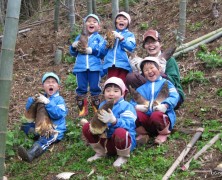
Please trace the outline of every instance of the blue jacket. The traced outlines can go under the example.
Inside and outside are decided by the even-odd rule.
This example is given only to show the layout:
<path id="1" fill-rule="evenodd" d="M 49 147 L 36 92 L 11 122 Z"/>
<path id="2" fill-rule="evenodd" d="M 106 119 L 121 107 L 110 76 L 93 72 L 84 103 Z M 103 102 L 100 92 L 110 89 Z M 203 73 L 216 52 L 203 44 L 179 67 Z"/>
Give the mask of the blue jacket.
<path id="1" fill-rule="evenodd" d="M 59 131 L 59 133 L 57 139 L 60 140 L 64 137 L 64 133 L 66 132 L 66 120 L 65 118 L 68 113 L 68 109 L 66 107 L 64 99 L 59 94 L 59 92 L 57 92 L 51 96 L 50 96 L 49 100 L 51 101 L 49 103 L 45 105 L 45 107 L 53 124 L 55 125 L 55 130 Z M 28 110 L 31 106 L 34 101 L 32 97 L 29 97 L 26 104 L 26 110 Z"/>
<path id="2" fill-rule="evenodd" d="M 150 101 L 150 105 L 148 111 L 145 113 L 150 116 L 153 111 L 152 107 L 153 103 L 153 102 L 157 97 L 158 94 L 162 88 L 161 88 L 166 80 L 168 83 L 169 93 L 168 97 L 160 104 L 168 104 L 169 107 L 166 112 L 170 120 L 170 128 L 168 129 L 172 130 L 173 126 L 175 125 L 176 119 L 176 115 L 174 109 L 175 105 L 176 106 L 179 99 L 179 94 L 176 89 L 174 85 L 168 80 L 165 79 L 160 76 L 155 82 L 152 82 L 148 81 L 144 84 L 135 90 L 137 91 L 146 99 L 149 101 Z M 131 100 L 131 103 L 135 106 L 137 103 L 133 100 Z"/>
<path id="3" fill-rule="evenodd" d="M 135 148 L 136 144 L 136 134 L 135 127 L 136 129 L 135 123 L 137 116 L 135 109 L 130 103 L 126 101 L 122 98 L 120 98 L 118 102 L 115 103 L 112 109 L 112 111 L 117 120 L 116 124 L 114 125 L 113 125 L 110 123 L 108 123 L 108 128 L 106 131 L 107 137 L 110 138 L 111 138 L 112 134 L 114 133 L 115 129 L 119 128 L 123 128 L 127 130 L 129 132 L 131 139 L 132 144 L 131 145 L 131 151 Z M 100 105 L 100 107 L 107 102 L 105 101 L 103 101 Z"/>
<path id="4" fill-rule="evenodd" d="M 128 52 L 133 52 L 136 47 L 136 42 L 134 34 L 127 29 L 122 30 L 124 31 L 115 30 L 119 33 L 125 38 L 121 41 L 117 38 L 115 41 L 114 47 L 111 49 L 106 49 L 106 52 L 102 54 L 106 54 L 105 58 L 104 59 L 103 69 L 105 70 L 115 65 L 115 67 L 122 68 L 130 72 L 132 72 L 132 69 L 130 65 L 129 60 L 127 53 Z"/>
<path id="5" fill-rule="evenodd" d="M 102 60 L 101 60 L 104 56 L 105 55 L 101 53 L 102 49 L 104 43 L 104 39 L 98 32 L 94 32 L 93 34 L 88 37 L 88 47 L 91 47 L 92 49 L 92 54 L 83 54 L 79 53 L 75 48 L 73 48 L 71 44 L 69 49 L 72 56 L 76 57 L 76 59 L 73 70 L 73 73 L 86 71 L 88 69 L 91 71 L 102 71 Z M 76 41 L 78 41 L 80 37 L 80 35 L 78 35 L 75 40 Z"/>

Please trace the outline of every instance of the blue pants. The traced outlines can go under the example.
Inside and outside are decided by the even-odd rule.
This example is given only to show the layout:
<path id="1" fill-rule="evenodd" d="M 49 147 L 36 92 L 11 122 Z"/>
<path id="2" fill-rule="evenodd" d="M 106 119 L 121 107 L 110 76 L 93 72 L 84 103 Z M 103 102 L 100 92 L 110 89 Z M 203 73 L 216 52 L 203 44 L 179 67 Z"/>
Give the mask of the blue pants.
<path id="1" fill-rule="evenodd" d="M 48 149 L 48 148 L 51 144 L 60 141 L 56 139 L 58 138 L 53 137 L 55 136 L 53 135 L 52 135 L 48 138 L 47 138 L 44 136 L 39 136 L 36 132 L 35 137 L 36 135 L 37 139 L 35 138 L 33 139 L 36 139 L 35 143 L 37 143 L 41 146 L 44 151 Z M 24 131 L 27 136 L 28 136 L 30 132 L 33 132 L 34 134 L 35 124 L 34 122 L 31 123 L 23 123 L 21 127 L 21 130 Z"/>
<path id="2" fill-rule="evenodd" d="M 74 73 L 76 74 L 77 83 L 77 87 L 76 91 L 77 95 L 83 95 L 87 94 L 88 90 L 88 85 L 90 89 L 90 92 L 91 96 L 95 96 L 100 94 L 102 91 L 100 85 L 101 76 L 100 75 L 100 71 L 94 71 L 86 70 L 88 71 Z"/>

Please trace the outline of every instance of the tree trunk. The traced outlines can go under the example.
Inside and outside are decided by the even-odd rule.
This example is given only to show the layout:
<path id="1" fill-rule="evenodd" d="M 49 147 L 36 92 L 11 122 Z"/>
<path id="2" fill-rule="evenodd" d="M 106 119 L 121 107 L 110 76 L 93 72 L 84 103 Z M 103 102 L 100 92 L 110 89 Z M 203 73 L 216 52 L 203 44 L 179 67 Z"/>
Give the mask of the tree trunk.
<path id="1" fill-rule="evenodd" d="M 125 12 L 129 13 L 129 0 L 125 0 L 124 2 L 125 2 L 124 6 L 125 4 L 125 9 L 124 7 L 125 11 Z"/>
<path id="2" fill-rule="evenodd" d="M 4 168 L 5 157 L 6 141 L 7 121 L 8 119 L 9 103 L 11 88 L 12 79 L 13 71 L 13 64 L 14 54 L 17 36 L 18 28 L 19 16 L 20 12 L 21 0 L 8 0 L 6 18 L 5 17 L 5 22 L 4 35 L 2 43 L 2 49 L 0 59 L 0 114 L 0 125 L 1 123 L 0 130 L 0 180 L 1 178 L 2 180 L 5 169 Z"/>
<path id="3" fill-rule="evenodd" d="M 54 31 L 58 31 L 59 17 L 59 12 L 60 0 L 55 0 L 55 4 L 54 19 Z"/>
<path id="4" fill-rule="evenodd" d="M 93 6 L 92 8 L 93 4 L 92 6 L 92 0 L 88 0 L 87 3 L 87 13 L 90 14 L 93 12 Z"/>
<path id="5" fill-rule="evenodd" d="M 115 23 L 114 20 L 115 22 L 115 18 L 119 11 L 119 0 L 112 0 L 112 19 L 114 23 L 114 27 L 115 29 Z"/>
<path id="6" fill-rule="evenodd" d="M 70 31 L 73 32 L 75 27 L 75 15 L 74 8 L 75 0 L 69 0 L 69 13 L 70 27 Z"/>
<path id="7" fill-rule="evenodd" d="M 186 24 L 186 10 L 187 0 L 180 0 L 179 11 L 179 28 L 177 36 L 178 36 L 178 40 L 177 41 L 180 46 L 183 42 L 185 38 Z"/>
<path id="8" fill-rule="evenodd" d="M 94 14 L 97 14 L 96 5 L 96 0 L 92 0 L 92 10 Z"/>

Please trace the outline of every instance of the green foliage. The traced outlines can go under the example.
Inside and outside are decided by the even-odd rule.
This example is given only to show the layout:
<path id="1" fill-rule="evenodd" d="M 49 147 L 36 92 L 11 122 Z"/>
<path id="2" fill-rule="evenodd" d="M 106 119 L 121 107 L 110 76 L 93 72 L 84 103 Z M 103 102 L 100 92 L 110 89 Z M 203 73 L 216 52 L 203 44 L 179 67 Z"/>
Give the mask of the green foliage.
<path id="1" fill-rule="evenodd" d="M 76 58 L 71 56 L 68 54 L 66 54 L 63 59 L 63 61 L 69 64 L 75 63 Z"/>
<path id="2" fill-rule="evenodd" d="M 15 148 L 21 145 L 25 147 L 31 147 L 33 143 L 33 141 L 31 137 L 27 137 L 23 131 L 21 131 L 19 126 L 16 126 L 14 130 L 8 130 L 6 136 L 6 157 L 10 157 L 15 155 L 16 154 L 16 150 L 18 150 Z"/>
<path id="3" fill-rule="evenodd" d="M 194 22 L 196 23 L 188 24 L 187 26 L 189 30 L 195 32 L 193 31 L 197 31 L 200 30 L 203 26 L 203 22 Z"/>
<path id="4" fill-rule="evenodd" d="M 72 44 L 75 39 L 81 32 L 81 30 L 82 28 L 78 26 L 75 26 L 74 29 L 73 33 L 72 31 L 71 34 L 70 44 Z"/>
<path id="5" fill-rule="evenodd" d="M 189 71 L 189 72 L 183 79 L 182 77 L 181 83 L 184 84 L 188 84 L 194 82 L 201 83 L 206 82 L 206 79 L 204 77 L 204 73 L 200 71 Z"/>
<path id="6" fill-rule="evenodd" d="M 148 24 L 143 22 L 140 24 L 140 29 L 143 30 L 149 29 L 148 28 Z"/>
<path id="7" fill-rule="evenodd" d="M 218 48 L 217 48 L 213 51 L 209 52 L 206 47 L 206 45 L 202 45 L 201 48 L 201 52 L 200 50 L 197 54 L 197 58 L 198 57 L 203 61 L 206 63 L 206 67 L 216 68 L 217 67 L 222 67 L 222 58 L 221 54 L 222 46 Z"/>
<path id="8" fill-rule="evenodd" d="M 71 73 L 70 72 L 65 81 L 65 87 L 67 90 L 74 91 L 76 88 L 77 87 L 76 76 Z"/>
<path id="9" fill-rule="evenodd" d="M 222 88 L 219 88 L 216 93 L 218 96 L 222 97 Z"/>

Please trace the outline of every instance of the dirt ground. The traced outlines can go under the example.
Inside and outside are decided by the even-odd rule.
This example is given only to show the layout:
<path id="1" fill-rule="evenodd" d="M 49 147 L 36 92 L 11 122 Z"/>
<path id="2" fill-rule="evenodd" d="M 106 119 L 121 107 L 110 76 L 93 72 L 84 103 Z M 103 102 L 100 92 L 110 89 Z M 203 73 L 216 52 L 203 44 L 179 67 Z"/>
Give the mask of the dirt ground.
<path id="1" fill-rule="evenodd" d="M 67 16 L 68 12 L 63 9 L 60 15 L 59 31 L 54 33 L 53 26 L 53 21 L 45 22 L 35 25 L 34 23 L 43 21 L 53 19 L 53 11 L 48 11 L 40 18 L 31 18 L 19 24 L 20 29 L 30 28 L 31 30 L 18 35 L 14 61 L 13 80 L 10 100 L 8 128 L 12 129 L 14 124 L 20 122 L 20 118 L 24 112 L 26 99 L 41 88 L 41 78 L 44 73 L 50 71 L 55 71 L 60 77 L 62 81 L 62 86 L 60 92 L 65 99 L 69 110 L 69 119 L 75 120 L 77 109 L 74 101 L 75 95 L 74 91 L 67 91 L 64 87 L 64 82 L 68 75 L 72 70 L 73 64 L 62 63 L 58 65 L 54 64 L 54 53 L 57 48 L 63 49 L 64 55 L 68 53 L 70 43 L 69 39 L 70 35 Z M 203 62 L 197 59 L 195 55 L 198 49 L 196 49 L 177 59 L 182 78 L 191 70 L 199 70 L 204 71 L 205 75 L 210 81 L 210 85 L 198 84 L 191 84 L 189 89 L 185 86 L 186 99 L 184 105 L 177 111 L 178 117 L 178 122 L 176 126 L 179 129 L 183 124 L 183 119 L 192 119 L 193 123 L 193 129 L 201 125 L 201 119 L 217 119 L 221 121 L 222 116 L 221 101 L 222 99 L 215 95 L 217 89 L 222 88 L 222 75 L 221 68 L 217 68 L 213 69 L 205 67 Z M 146 29 L 141 30 L 141 23 L 147 24 L 151 27 L 156 29 L 160 32 L 164 44 L 164 48 L 175 45 L 175 32 L 178 28 L 179 20 L 179 6 L 178 1 L 170 1 L 142 0 L 130 9 L 130 13 L 132 20 L 130 30 L 135 33 L 137 41 L 137 51 L 139 56 L 143 57 L 146 55 L 141 45 L 142 40 L 142 36 Z M 211 1 L 192 0 L 188 1 L 187 12 L 187 26 L 185 43 L 218 29 L 222 26 L 222 5 L 220 0 L 220 17 L 216 19 L 213 18 L 211 10 Z M 111 7 L 111 3 L 104 8 L 102 4 L 97 4 L 102 10 L 98 13 L 104 23 L 110 21 Z M 222 154 L 215 154 L 211 151 L 212 155 L 211 160 L 207 163 L 206 168 L 210 168 L 214 167 L 220 162 L 222 162 Z M 86 10 L 80 11 L 86 6 L 79 5 L 76 6 L 77 14 L 76 23 L 81 26 L 81 18 L 86 15 Z M 207 44 L 208 51 L 211 51 L 222 45 L 222 38 L 218 38 L 212 42 Z M 202 115 L 199 109 L 205 107 L 206 104 L 209 109 L 206 114 Z M 202 101 L 197 102 L 195 98 L 199 96 L 203 96 Z M 109 13 L 103 9 L 110 9 L 110 15 Z M 197 28 L 199 22 L 201 27 Z"/>

